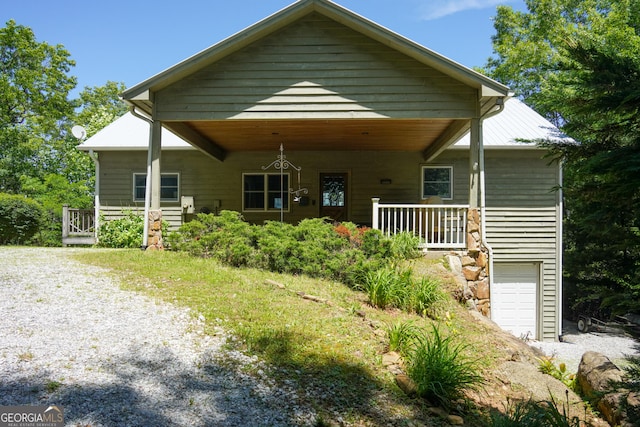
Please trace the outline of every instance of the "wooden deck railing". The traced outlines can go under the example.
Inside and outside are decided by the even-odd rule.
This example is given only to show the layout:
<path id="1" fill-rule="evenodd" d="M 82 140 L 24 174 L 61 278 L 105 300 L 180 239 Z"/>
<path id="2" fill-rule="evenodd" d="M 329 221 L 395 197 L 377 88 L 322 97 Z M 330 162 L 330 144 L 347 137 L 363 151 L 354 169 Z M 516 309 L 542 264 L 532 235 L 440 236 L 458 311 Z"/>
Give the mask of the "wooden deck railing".
<path id="1" fill-rule="evenodd" d="M 95 213 L 93 209 L 81 209 L 71 208 L 67 205 L 63 205 L 63 217 L 62 240 L 63 246 L 72 245 L 91 245 L 96 243 L 95 230 Z"/>
<path id="2" fill-rule="evenodd" d="M 466 234 L 468 205 L 436 205 L 414 204 L 380 204 L 378 198 L 372 199 L 373 207 L 372 224 L 373 228 L 381 230 L 386 236 L 402 232 L 411 232 L 419 238 L 421 247 L 429 249 L 466 249 Z"/>

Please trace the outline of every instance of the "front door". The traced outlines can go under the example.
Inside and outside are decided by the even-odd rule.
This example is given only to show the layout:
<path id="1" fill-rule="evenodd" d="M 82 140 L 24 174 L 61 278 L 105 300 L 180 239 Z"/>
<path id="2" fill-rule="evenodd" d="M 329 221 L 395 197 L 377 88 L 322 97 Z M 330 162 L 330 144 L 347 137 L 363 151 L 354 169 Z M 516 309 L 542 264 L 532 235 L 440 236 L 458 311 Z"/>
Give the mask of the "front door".
<path id="1" fill-rule="evenodd" d="M 329 217 L 336 221 L 347 221 L 348 196 L 348 173 L 320 173 L 320 217 Z"/>

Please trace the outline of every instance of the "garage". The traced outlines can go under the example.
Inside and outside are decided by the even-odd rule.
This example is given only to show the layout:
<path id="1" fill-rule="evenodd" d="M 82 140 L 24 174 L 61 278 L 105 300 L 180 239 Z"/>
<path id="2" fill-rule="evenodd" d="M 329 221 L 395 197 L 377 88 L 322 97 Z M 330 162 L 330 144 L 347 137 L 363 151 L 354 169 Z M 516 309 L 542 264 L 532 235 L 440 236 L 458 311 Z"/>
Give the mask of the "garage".
<path id="1" fill-rule="evenodd" d="M 538 320 L 538 301 L 539 263 L 495 263 L 493 283 L 491 290 L 491 318 L 502 328 L 518 337 L 538 339 L 538 330 L 537 326 Z"/>

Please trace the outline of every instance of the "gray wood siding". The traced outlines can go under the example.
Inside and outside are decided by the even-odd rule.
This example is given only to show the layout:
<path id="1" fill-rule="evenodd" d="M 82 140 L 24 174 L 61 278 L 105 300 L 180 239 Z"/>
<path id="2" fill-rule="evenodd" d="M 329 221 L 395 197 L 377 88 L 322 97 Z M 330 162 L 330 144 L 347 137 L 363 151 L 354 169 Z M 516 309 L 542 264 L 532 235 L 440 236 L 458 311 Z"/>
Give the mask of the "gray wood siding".
<path id="1" fill-rule="evenodd" d="M 494 250 L 494 262 L 542 262 L 543 273 L 541 278 L 540 313 L 540 339 L 555 340 L 560 333 L 557 329 L 556 318 L 560 306 L 561 266 L 557 265 L 561 249 L 559 213 L 559 194 L 553 189 L 559 185 L 559 172 L 558 165 L 543 158 L 545 152 L 534 150 L 485 150 L 486 208 L 486 230 L 487 240 Z M 434 163 L 445 165 L 450 164 L 454 165 L 454 203 L 468 203 L 469 177 L 468 154 L 466 150 L 449 150 L 438 157 Z"/>
<path id="2" fill-rule="evenodd" d="M 469 118 L 477 115 L 476 106 L 477 94 L 475 90 L 386 46 L 318 14 L 313 14 L 219 61 L 156 93 L 157 117 L 161 120 L 204 120 L 238 118 L 260 119 L 271 118 L 359 118 L 382 117 L 405 118 Z"/>
<path id="3" fill-rule="evenodd" d="M 486 228 L 487 239 L 494 251 L 494 262 L 541 262 L 542 266 L 539 327 L 540 339 L 547 340 L 555 340 L 560 333 L 556 319 L 560 306 L 561 266 L 556 264 L 561 250 L 559 194 L 555 189 L 559 184 L 559 169 L 557 164 L 543 158 L 544 153 L 540 151 L 509 151 L 489 150 L 485 152 L 486 164 Z"/>
<path id="4" fill-rule="evenodd" d="M 494 250 L 494 263 L 501 262 L 542 262 L 541 295 L 540 307 L 541 318 L 539 324 L 541 329 L 539 338 L 545 340 L 555 340 L 559 334 L 556 318 L 559 308 L 559 284 L 560 276 L 556 259 L 559 248 L 559 241 L 557 237 L 557 210 L 552 207 L 547 208 L 486 208 L 487 239 Z"/>
<path id="5" fill-rule="evenodd" d="M 120 219 L 131 213 L 140 216 L 144 215 L 144 206 L 114 206 L 102 205 L 100 209 L 100 213 L 106 221 Z M 169 226 L 169 231 L 174 231 L 179 228 L 183 221 L 183 216 L 180 207 L 175 206 L 173 207 L 162 207 L 163 221 L 167 222 Z"/>
<path id="6" fill-rule="evenodd" d="M 380 197 L 383 202 L 420 203 L 421 154 L 411 152 L 397 152 L 385 153 L 362 151 L 337 153 L 329 152 L 288 152 L 285 147 L 286 158 L 301 169 L 301 187 L 308 188 L 310 201 L 309 206 L 302 206 L 292 203 L 290 212 L 285 213 L 285 221 L 296 222 L 309 217 L 316 217 L 319 213 L 319 173 L 345 172 L 349 174 L 349 220 L 363 224 L 371 223 L 371 197 Z M 242 173 L 278 173 L 276 169 L 262 170 L 262 166 L 266 166 L 276 159 L 278 151 L 268 152 L 231 153 L 225 162 L 221 163 L 203 156 L 197 152 L 162 152 L 162 172 L 180 173 L 180 196 L 193 196 L 196 211 L 206 207 L 213 210 L 216 200 L 220 200 L 221 209 L 242 211 Z M 100 197 L 102 206 L 143 207 L 143 202 L 133 202 L 133 173 L 144 173 L 146 169 L 146 152 L 104 152 L 100 155 L 101 171 Z M 243 212 L 248 221 L 259 223 L 268 219 L 279 220 L 279 212 Z M 292 172 L 290 186 L 297 188 L 297 174 Z M 162 208 L 178 207 L 179 203 L 163 203 Z M 391 184 L 380 184 L 381 179 L 391 179 Z"/>

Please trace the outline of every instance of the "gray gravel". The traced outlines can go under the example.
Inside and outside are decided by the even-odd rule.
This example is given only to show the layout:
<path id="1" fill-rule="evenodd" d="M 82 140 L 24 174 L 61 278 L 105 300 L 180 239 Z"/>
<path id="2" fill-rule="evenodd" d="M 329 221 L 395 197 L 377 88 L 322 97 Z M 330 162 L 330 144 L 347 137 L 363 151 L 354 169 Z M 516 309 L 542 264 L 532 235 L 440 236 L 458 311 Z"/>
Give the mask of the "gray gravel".
<path id="1" fill-rule="evenodd" d="M 315 417 L 313 410 L 303 405 L 294 391 L 275 386 L 266 373 L 269 368 L 256 359 L 222 348 L 227 336 L 221 329 L 215 338 L 202 333 L 203 319 L 194 318 L 188 310 L 157 302 L 133 292 L 122 291 L 105 270 L 80 264 L 69 257 L 76 249 L 56 249 L 0 247 L 0 405 L 57 404 L 64 408 L 66 425 L 75 426 L 279 426 L 312 424 Z"/>
<path id="2" fill-rule="evenodd" d="M 586 351 L 594 351 L 603 354 L 620 367 L 624 366 L 626 355 L 640 355 L 640 343 L 631 336 L 618 329 L 608 328 L 606 332 L 579 333 L 575 322 L 564 320 L 562 342 L 546 342 L 530 341 L 528 345 L 540 349 L 548 356 L 554 356 L 556 364 L 563 362 L 567 365 L 567 371 L 573 373 L 577 372 L 581 357 Z"/>

